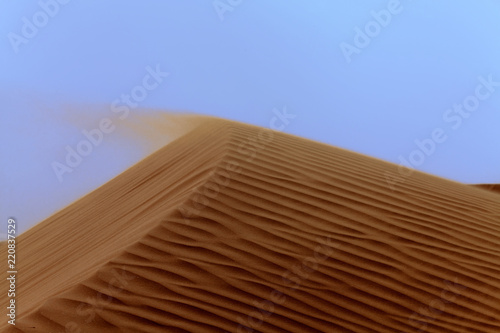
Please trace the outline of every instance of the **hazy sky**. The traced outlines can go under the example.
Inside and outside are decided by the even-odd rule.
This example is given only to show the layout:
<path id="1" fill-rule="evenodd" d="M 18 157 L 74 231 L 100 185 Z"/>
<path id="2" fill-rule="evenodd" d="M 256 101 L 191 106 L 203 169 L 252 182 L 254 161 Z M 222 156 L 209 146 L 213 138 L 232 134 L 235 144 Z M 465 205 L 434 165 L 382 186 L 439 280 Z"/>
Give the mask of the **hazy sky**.
<path id="1" fill-rule="evenodd" d="M 119 116 L 133 122 L 133 115 L 147 113 L 147 108 L 184 110 L 238 120 L 266 127 L 274 126 L 284 131 L 398 163 L 404 160 L 419 170 L 466 183 L 500 182 L 500 66 L 499 1 L 425 0 L 358 1 L 346 0 L 228 0 L 72 1 L 64 0 L 18 1 L 0 0 L 0 116 L 1 162 L 0 233 L 5 233 L 7 217 L 16 217 L 21 232 L 100 185 L 142 158 L 148 151 L 140 140 L 129 135 Z M 93 150 L 71 171 L 58 176 L 53 162 L 64 164 L 68 145 L 70 149 Z M 85 147 L 85 132 L 100 127 L 109 131 L 96 146 Z M 279 113 L 285 122 L 273 121 Z M 108 117 L 113 123 L 100 123 Z"/>

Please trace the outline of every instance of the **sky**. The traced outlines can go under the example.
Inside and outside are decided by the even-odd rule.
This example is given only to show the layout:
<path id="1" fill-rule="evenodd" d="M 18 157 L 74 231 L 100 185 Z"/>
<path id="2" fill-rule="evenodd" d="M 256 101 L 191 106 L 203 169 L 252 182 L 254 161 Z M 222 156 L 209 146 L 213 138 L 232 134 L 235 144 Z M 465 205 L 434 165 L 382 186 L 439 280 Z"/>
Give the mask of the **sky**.
<path id="1" fill-rule="evenodd" d="M 354 1 L 350 0 L 200 0 L 182 1 L 166 0 L 132 1 L 64 0 L 14 1 L 0 0 L 0 239 L 5 239 L 8 219 L 15 218 L 19 234 L 112 178 L 149 154 L 152 148 L 140 133 L 147 133 L 158 110 L 172 110 L 217 116 L 275 129 L 347 149 L 463 183 L 500 183 L 500 35 L 498 31 L 499 1 L 427 0 Z M 176 131 L 174 121 L 159 142 L 168 142 L 170 131 Z M 71 150 L 86 155 L 67 160 Z M 150 114 L 154 118 L 145 122 L 142 116 Z"/>

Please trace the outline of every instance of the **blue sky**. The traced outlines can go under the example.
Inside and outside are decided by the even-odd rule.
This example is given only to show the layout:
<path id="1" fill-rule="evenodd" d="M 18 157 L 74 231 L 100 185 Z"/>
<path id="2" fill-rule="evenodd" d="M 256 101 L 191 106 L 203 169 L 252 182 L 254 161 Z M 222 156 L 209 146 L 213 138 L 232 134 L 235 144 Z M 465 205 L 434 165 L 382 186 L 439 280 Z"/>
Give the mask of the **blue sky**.
<path id="1" fill-rule="evenodd" d="M 366 1 L 336 0 L 281 1 L 255 0 L 186 1 L 160 0 L 143 1 L 49 0 L 16 2 L 0 0 L 0 123 L 1 155 L 0 225 L 6 225 L 7 217 L 16 217 L 21 232 L 102 184 L 151 152 L 151 147 L 138 135 L 131 135 L 126 125 L 115 121 L 116 128 L 70 173 L 65 173 L 60 180 L 54 172 L 53 161 L 64 162 L 67 146 L 75 148 L 85 137 L 82 133 L 98 127 L 100 120 L 119 116 L 118 108 L 126 105 L 122 97 L 133 92 L 141 98 L 129 102 L 129 121 L 151 109 L 182 110 L 232 119 L 267 127 L 277 112 L 293 114 L 283 131 L 362 153 L 396 163 L 406 163 L 419 170 L 465 183 L 500 182 L 499 126 L 500 122 L 500 35 L 498 31 L 499 1 L 415 0 Z"/>

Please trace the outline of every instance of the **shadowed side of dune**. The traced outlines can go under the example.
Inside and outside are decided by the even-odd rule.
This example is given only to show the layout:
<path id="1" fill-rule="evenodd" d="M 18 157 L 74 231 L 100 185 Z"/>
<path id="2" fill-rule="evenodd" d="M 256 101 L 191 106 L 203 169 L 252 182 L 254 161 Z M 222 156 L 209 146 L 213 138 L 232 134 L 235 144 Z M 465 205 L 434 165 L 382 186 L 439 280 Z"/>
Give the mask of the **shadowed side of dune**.
<path id="1" fill-rule="evenodd" d="M 474 185 L 480 188 L 492 191 L 497 193 L 500 194 L 500 184 L 482 184 L 478 185 Z"/>
<path id="2" fill-rule="evenodd" d="M 498 332 L 500 328 L 500 202 L 497 194 L 416 172 L 392 189 L 387 184 L 386 173 L 398 173 L 397 166 L 344 150 L 255 127 L 215 119 L 175 142 L 102 187 L 101 192 L 114 187 L 114 192 L 94 193 L 69 208 L 75 215 L 67 216 L 65 222 L 93 226 L 105 225 L 136 226 L 121 236 L 106 228 L 101 231 L 102 238 L 90 246 L 100 250 L 87 258 L 80 253 L 88 250 L 82 243 L 94 238 L 89 228 L 65 235 L 64 240 L 82 252 L 70 252 L 68 257 L 81 274 L 67 273 L 67 265 L 54 264 L 32 268 L 23 293 L 34 287 L 35 275 L 52 267 L 52 271 L 36 280 L 45 290 L 33 296 L 36 305 L 30 313 L 19 319 L 19 325 L 7 332 L 426 332 Z M 45 223 L 29 236 L 31 256 L 42 249 L 52 223 Z M 114 214 L 96 217 L 90 206 L 96 201 Z M 62 283 L 62 287 L 53 286 L 48 279 Z M 60 249 L 52 254 L 58 259 L 62 257 Z M 63 224 L 62 216 L 52 224 Z M 158 187 L 176 189 L 161 191 Z"/>

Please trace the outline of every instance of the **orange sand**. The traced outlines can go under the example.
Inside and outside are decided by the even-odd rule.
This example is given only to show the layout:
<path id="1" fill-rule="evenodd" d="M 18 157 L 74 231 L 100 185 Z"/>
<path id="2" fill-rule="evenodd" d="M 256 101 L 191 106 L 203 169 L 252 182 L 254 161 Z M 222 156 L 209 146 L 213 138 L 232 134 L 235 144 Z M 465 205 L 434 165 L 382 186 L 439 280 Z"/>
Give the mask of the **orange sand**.
<path id="1" fill-rule="evenodd" d="M 207 117 L 201 125 L 161 149 L 106 184 L 18 237 L 17 321 L 15 327 L 8 325 L 5 315 L 0 324 L 0 332 L 355 332 L 500 332 L 500 195 L 415 171 L 391 191 L 386 180 L 387 172 L 398 175 L 398 166 L 383 161 L 308 140 L 247 125 Z M 8 281 L 2 279 L 0 285 L 3 311 Z M 0 256 L 6 257 L 6 248 L 3 243 Z"/>

